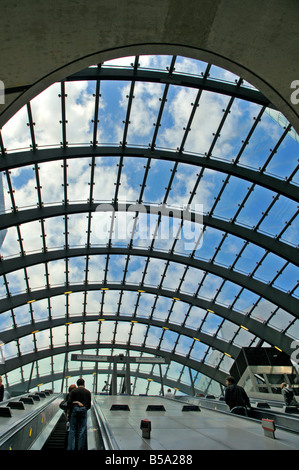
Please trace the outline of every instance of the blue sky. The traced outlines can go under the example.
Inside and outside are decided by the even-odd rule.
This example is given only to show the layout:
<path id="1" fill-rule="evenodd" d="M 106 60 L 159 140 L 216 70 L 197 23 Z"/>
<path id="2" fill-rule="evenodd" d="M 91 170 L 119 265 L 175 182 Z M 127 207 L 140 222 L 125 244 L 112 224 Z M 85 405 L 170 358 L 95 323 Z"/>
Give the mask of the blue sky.
<path id="1" fill-rule="evenodd" d="M 217 300 L 218 304 L 228 306 L 237 299 L 234 307 L 245 314 L 257 300 L 255 294 L 244 289 L 238 298 L 239 286 L 211 274 L 205 276 L 202 271 L 189 268 L 186 273 L 183 265 L 171 262 L 164 278 L 165 260 L 152 259 L 147 267 L 143 257 L 131 256 L 126 281 L 137 284 L 145 273 L 145 285 L 172 290 L 182 278 L 181 291 L 193 295 L 199 290 L 198 296 L 204 299 L 213 299 L 218 291 Z M 152 140 L 164 85 L 136 82 L 126 145 L 148 147 Z M 69 145 L 89 145 L 92 140 L 95 84 L 91 82 L 66 83 L 67 138 Z M 129 85 L 123 82 L 106 81 L 102 83 L 99 110 L 98 145 L 118 145 L 122 140 L 128 100 Z M 197 91 L 177 86 L 170 86 L 155 148 L 176 150 L 180 145 Z M 184 149 L 185 153 L 204 155 L 209 149 L 229 100 L 226 96 L 203 92 Z M 174 253 L 187 255 L 196 248 L 196 257 L 208 261 L 216 254 L 215 262 L 221 265 L 231 266 L 245 241 L 228 234 L 216 255 L 223 233 L 210 227 L 196 229 L 191 223 L 189 234 L 193 236 L 188 247 L 184 238 L 178 239 Z M 261 107 L 236 99 L 212 153 L 214 158 L 230 162 L 236 157 Z M 35 98 L 31 104 L 38 146 L 60 147 L 61 137 L 61 105 L 59 84 L 55 84 Z M 130 316 L 135 307 L 140 317 L 163 319 L 170 315 L 170 321 L 177 324 L 183 323 L 190 308 L 187 304 L 143 293 L 137 306 L 137 292 L 124 292 L 119 312 Z M 262 167 L 284 130 L 265 112 L 261 120 L 239 160 L 240 165 L 256 169 Z M 116 180 L 119 169 L 119 157 L 96 157 L 94 186 L 94 201 L 109 202 L 114 198 Z M 158 204 L 162 202 L 174 168 L 173 162 L 152 159 L 143 196 L 144 203 Z M 147 161 L 143 158 L 125 157 L 121 170 L 120 201 L 134 202 L 138 199 Z M 251 184 L 231 175 L 212 214 L 217 218 L 231 220 L 244 199 Z M 90 187 L 90 157 L 68 161 L 68 195 L 71 203 L 88 201 Z M 172 207 L 185 207 L 202 168 L 180 163 L 177 167 L 167 202 Z M 62 161 L 39 164 L 42 196 L 45 204 L 61 204 L 64 197 Z M 15 200 L 20 210 L 38 205 L 34 168 L 30 166 L 10 171 Z M 205 169 L 192 202 L 192 208 L 199 207 L 205 215 L 210 212 L 226 178 L 225 174 Z M 25 107 L 2 129 L 3 141 L 11 159 L 17 149 L 30 149 L 30 135 Z M 276 193 L 256 185 L 236 219 L 237 224 L 255 227 Z M 291 136 L 287 136 L 265 171 L 283 179 L 289 175 L 297 165 L 298 143 Z M 297 209 L 296 203 L 280 196 L 258 229 L 272 236 L 278 235 Z M 105 294 L 92 292 L 88 293 L 86 308 L 88 313 L 97 312 L 111 313 L 117 311 L 120 291 L 110 291 Z M 85 246 L 88 219 L 85 214 L 69 215 L 69 242 L 72 247 Z M 45 220 L 48 248 L 52 250 L 64 247 L 65 229 L 63 216 Z M 249 243 L 234 267 L 238 272 L 249 274 L 255 269 L 265 250 Z M 214 335 L 220 324 L 220 317 L 211 312 L 202 325 L 203 311 L 193 307 L 187 320 L 188 325 Z M 91 245 L 104 246 L 108 240 L 104 227 L 110 227 L 111 214 L 94 213 L 92 221 Z M 21 227 L 26 253 L 42 250 L 40 221 L 36 221 Z M 266 283 L 272 280 L 285 261 L 269 253 L 256 272 L 256 277 Z M 162 332 L 154 327 L 135 324 L 131 341 L 142 345 L 145 331 L 149 328 L 147 343 L 155 348 Z M 134 247 L 148 247 L 152 241 L 152 230 L 149 230 L 149 239 L 142 238 L 144 228 L 154 228 L 157 218 L 153 214 L 140 216 L 139 237 L 134 238 Z M 131 325 L 123 323 L 115 329 L 113 321 L 102 324 L 101 338 L 108 341 L 115 330 L 118 342 L 127 341 Z M 199 75 L 205 71 L 206 63 L 178 57 L 175 72 Z M 122 255 L 112 255 L 109 263 L 108 282 L 122 281 L 126 258 Z M 69 277 L 71 284 L 83 283 L 85 276 L 86 259 L 72 258 L 69 262 Z M 276 287 L 287 290 L 297 284 L 298 268 L 289 264 L 275 282 Z M 20 256 L 16 228 L 12 227 L 8 231 L 1 252 L 2 257 Z M 106 260 L 103 255 L 89 259 L 89 282 L 102 282 Z M 48 264 L 51 285 L 62 285 L 65 279 L 65 262 L 59 259 Z M 45 270 L 43 265 L 29 268 L 30 285 L 33 291 L 45 286 Z M 12 295 L 25 290 L 24 270 L 6 275 Z M 140 66 L 166 70 L 170 63 L 171 57 L 145 57 L 140 58 Z M 82 314 L 83 293 L 69 295 L 70 316 Z M 49 312 L 47 300 L 41 300 L 31 306 L 35 320 L 46 318 Z M 66 298 L 62 295 L 51 299 L 53 317 L 64 315 Z M 298 220 L 283 233 L 283 239 L 289 244 L 298 244 Z M 234 82 L 237 77 L 213 65 L 209 77 Z M 21 325 L 30 321 L 29 305 L 15 309 L 17 324 Z M 177 337 L 176 333 L 165 329 L 162 345 L 163 349 L 171 351 Z M 154 246 L 161 251 L 171 249 L 174 240 L 160 236 Z M 177 353 L 188 352 L 194 341 L 186 337 L 180 337 Z M 80 341 L 83 327 L 79 324 L 70 327 L 70 341 Z M 132 226 L 134 214 L 118 214 L 115 220 L 117 229 L 125 221 Z M 195 341 L 190 355 L 199 359 L 208 347 Z M 271 308 L 263 309 L 260 302 L 253 313 L 258 320 L 271 315 Z M 65 340 L 65 325 L 55 329 L 55 345 Z M 11 327 L 11 312 L 6 312 L 1 315 L 1 329 Z M 278 312 L 272 322 L 278 330 L 288 316 Z M 11 204 L 6 178 L 3 174 L 6 211 L 10 210 Z M 254 337 L 241 329 L 237 339 L 247 345 Z M 40 332 L 38 341 L 41 347 L 49 347 L 48 332 Z M 130 66 L 135 58 L 125 58 L 105 65 Z M 27 352 L 32 349 L 32 336 L 22 339 L 22 351 Z M 16 345 L 5 345 L 7 358 L 17 354 Z M 94 339 L 96 325 L 87 325 L 87 338 Z M 114 237 L 113 246 L 125 246 L 128 240 Z M 218 337 L 228 336 L 228 330 L 222 328 Z M 177 227 L 177 220 L 172 220 L 168 228 Z M 223 366 L 229 368 L 231 361 L 226 357 Z M 6 292 L 2 282 L 0 293 L 3 298 Z M 292 334 L 296 337 L 298 324 L 293 327 Z M 292 181 L 298 185 L 298 174 Z M 182 367 L 177 365 L 172 370 L 178 371 Z M 231 335 L 237 327 L 231 325 Z"/>

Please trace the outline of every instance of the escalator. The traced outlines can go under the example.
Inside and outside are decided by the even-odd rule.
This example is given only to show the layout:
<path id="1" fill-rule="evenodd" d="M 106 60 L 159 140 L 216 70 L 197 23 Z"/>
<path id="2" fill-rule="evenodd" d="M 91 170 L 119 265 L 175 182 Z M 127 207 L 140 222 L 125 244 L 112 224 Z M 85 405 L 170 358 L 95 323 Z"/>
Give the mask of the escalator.
<path id="1" fill-rule="evenodd" d="M 2 402 L 0 408 L 0 450 L 24 450 L 31 449 L 34 444 L 48 427 L 57 414 L 62 395 L 60 394 L 55 394 L 50 391 L 44 391 L 18 396 Z"/>
<path id="2" fill-rule="evenodd" d="M 66 418 L 65 413 L 58 407 L 63 398 L 63 394 L 46 391 L 19 396 L 1 403 L 0 410 L 0 450 L 66 450 L 68 437 Z M 97 406 L 92 406 L 87 415 L 87 423 L 86 450 L 98 450 L 111 449 L 111 439 L 106 430 L 101 418 L 100 412 L 97 410 Z"/>
<path id="3" fill-rule="evenodd" d="M 60 417 L 54 427 L 51 433 L 43 445 L 41 450 L 67 450 L 68 436 L 67 423 L 65 413 L 62 413 Z M 84 450 L 104 450 L 105 446 L 102 437 L 102 433 L 100 429 L 99 423 L 96 417 L 93 407 L 88 413 L 86 438 Z M 76 436 L 76 442 L 75 449 L 77 449 L 78 436 Z"/>
<path id="4" fill-rule="evenodd" d="M 68 435 L 67 428 L 66 424 L 67 425 L 65 413 L 62 413 L 62 414 L 52 432 L 42 448 L 42 450 L 66 450 L 67 448 L 67 439 Z"/>

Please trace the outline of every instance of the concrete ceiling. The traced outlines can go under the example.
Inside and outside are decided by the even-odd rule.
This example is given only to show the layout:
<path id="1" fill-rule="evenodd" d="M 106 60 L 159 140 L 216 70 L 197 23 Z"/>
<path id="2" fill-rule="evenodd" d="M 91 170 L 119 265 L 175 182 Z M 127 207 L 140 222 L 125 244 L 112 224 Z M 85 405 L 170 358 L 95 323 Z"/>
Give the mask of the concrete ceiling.
<path id="1" fill-rule="evenodd" d="M 17 2 L 1 0 L 0 7 L 1 48 L 0 52 L 1 78 L 5 88 L 5 104 L 0 105 L 0 127 L 4 124 L 21 106 L 52 83 L 89 65 L 120 56 L 154 53 L 178 54 L 204 60 L 229 69 L 255 85 L 288 119 L 295 129 L 299 132 L 299 115 L 294 93 L 291 84 L 299 78 L 298 66 L 299 46 L 299 5 L 297 0 L 200 0 L 159 0 L 151 1 L 125 0 L 90 0 L 86 2 L 76 0 L 60 2 L 56 0 Z"/>

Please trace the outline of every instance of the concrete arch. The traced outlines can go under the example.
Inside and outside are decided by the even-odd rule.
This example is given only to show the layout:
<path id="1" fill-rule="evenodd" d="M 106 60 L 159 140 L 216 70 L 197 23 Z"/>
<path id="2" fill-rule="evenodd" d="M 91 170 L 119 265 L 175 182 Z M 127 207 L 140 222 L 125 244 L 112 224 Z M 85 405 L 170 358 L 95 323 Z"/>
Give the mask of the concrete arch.
<path id="1" fill-rule="evenodd" d="M 7 91 L 6 103 L 1 106 L 0 127 L 28 100 L 56 81 L 61 79 L 92 64 L 117 57 L 140 54 L 178 54 L 209 62 L 228 69 L 252 83 L 280 109 L 298 131 L 299 123 L 298 110 L 293 102 L 291 85 L 296 79 L 296 63 L 292 58 L 298 56 L 298 24 L 296 20 L 297 2 L 293 0 L 279 0 L 254 2 L 247 0 L 240 2 L 233 0 L 219 0 L 212 2 L 208 0 L 189 0 L 187 8 L 181 0 L 158 0 L 153 8 L 151 2 L 110 2 L 91 0 L 86 7 L 79 1 L 62 3 L 54 0 L 49 4 L 45 3 L 37 4 L 7 3 L 1 20 L 2 41 L 5 46 L 2 51 L 3 74 L 1 78 Z"/>

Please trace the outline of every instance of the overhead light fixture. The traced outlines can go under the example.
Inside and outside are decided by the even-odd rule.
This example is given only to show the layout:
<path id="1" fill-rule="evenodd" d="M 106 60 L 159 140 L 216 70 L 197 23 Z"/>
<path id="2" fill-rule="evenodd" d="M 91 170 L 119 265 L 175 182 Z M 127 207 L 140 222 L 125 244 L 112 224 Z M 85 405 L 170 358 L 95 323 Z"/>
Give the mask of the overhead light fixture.
<path id="1" fill-rule="evenodd" d="M 246 326 L 240 325 L 241 328 L 247 331 L 249 331 L 248 328 L 244 327 Z"/>

